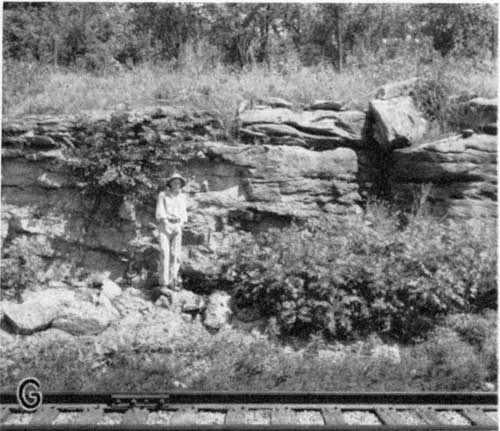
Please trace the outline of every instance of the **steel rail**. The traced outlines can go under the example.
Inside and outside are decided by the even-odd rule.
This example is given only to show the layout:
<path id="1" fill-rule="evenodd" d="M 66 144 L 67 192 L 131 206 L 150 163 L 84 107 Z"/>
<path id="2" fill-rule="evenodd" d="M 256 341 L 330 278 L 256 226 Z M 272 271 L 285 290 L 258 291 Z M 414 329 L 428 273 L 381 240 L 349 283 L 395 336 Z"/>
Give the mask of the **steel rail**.
<path id="1" fill-rule="evenodd" d="M 12 414 L 22 413 L 15 394 L 10 392 L 0 392 L 0 417 L 1 430 L 36 430 L 40 431 L 57 430 L 157 430 L 162 429 L 174 431 L 192 429 L 207 430 L 324 430 L 351 431 L 355 430 L 414 431 L 490 431 L 498 429 L 497 422 L 486 413 L 497 411 L 498 397 L 496 393 L 471 392 L 433 392 L 423 393 L 377 392 L 234 392 L 170 391 L 150 393 L 77 393 L 48 392 L 43 394 L 43 404 L 35 415 L 45 418 L 46 424 L 36 420 L 25 425 L 1 423 Z M 324 420 L 324 425 L 300 425 L 278 420 L 260 425 L 247 425 L 237 422 L 240 414 L 258 409 L 268 410 L 279 417 L 295 411 L 310 410 L 320 412 Z M 225 414 L 224 424 L 218 425 L 159 424 L 153 425 L 145 424 L 149 413 L 162 411 L 189 412 L 198 413 L 208 411 Z M 374 425 L 348 425 L 342 418 L 342 414 L 352 410 L 373 411 L 381 423 Z M 404 409 L 414 410 L 424 421 L 421 425 L 399 425 L 393 414 Z M 449 410 L 462 413 L 470 425 L 457 425 L 445 424 L 436 416 L 436 412 Z M 123 424 L 97 425 L 96 418 L 103 413 L 124 413 Z M 63 412 L 77 412 L 83 416 L 79 423 L 52 424 L 54 417 Z M 93 418 L 94 422 L 84 423 L 85 416 Z M 234 415 L 232 421 L 227 421 L 230 413 Z"/>
<path id="2" fill-rule="evenodd" d="M 174 391 L 143 393 L 94 393 L 84 392 L 80 393 L 64 392 L 43 392 L 44 404 L 109 404 L 138 402 L 148 400 L 154 403 L 162 401 L 169 404 L 395 404 L 455 404 L 472 405 L 477 404 L 498 405 L 498 393 L 488 392 L 361 392 L 279 392 L 274 391 L 262 392 L 234 392 L 186 391 L 178 390 Z M 16 394 L 12 392 L 0 392 L 0 404 L 17 404 Z"/>

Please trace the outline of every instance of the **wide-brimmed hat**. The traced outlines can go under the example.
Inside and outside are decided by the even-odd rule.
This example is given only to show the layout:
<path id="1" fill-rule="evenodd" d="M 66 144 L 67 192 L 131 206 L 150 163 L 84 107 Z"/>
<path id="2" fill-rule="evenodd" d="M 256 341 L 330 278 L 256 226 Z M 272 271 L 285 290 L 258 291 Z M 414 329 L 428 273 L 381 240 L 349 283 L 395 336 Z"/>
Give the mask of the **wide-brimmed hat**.
<path id="1" fill-rule="evenodd" d="M 183 187 L 186 185 L 187 181 L 183 176 L 176 172 L 177 173 L 174 173 L 164 181 L 167 186 L 169 186 L 171 182 L 175 179 L 177 179 L 181 181 L 182 185 L 181 187 Z"/>

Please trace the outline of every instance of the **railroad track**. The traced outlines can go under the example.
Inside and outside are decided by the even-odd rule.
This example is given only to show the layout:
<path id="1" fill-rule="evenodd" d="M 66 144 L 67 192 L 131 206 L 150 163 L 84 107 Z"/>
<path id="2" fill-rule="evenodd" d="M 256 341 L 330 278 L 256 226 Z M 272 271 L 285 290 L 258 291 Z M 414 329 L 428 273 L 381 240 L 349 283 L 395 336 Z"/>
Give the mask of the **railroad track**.
<path id="1" fill-rule="evenodd" d="M 498 430 L 497 413 L 497 393 L 489 393 L 285 393 L 193 392 L 178 391 L 172 392 L 146 394 L 62 393 L 43 393 L 43 402 L 36 411 L 30 413 L 22 410 L 14 393 L 0 393 L 0 430 L 114 430 L 118 429 L 151 430 L 157 429 L 178 430 L 186 429 L 239 430 L 257 429 L 262 430 L 293 430 L 297 429 L 318 430 L 453 430 Z"/>

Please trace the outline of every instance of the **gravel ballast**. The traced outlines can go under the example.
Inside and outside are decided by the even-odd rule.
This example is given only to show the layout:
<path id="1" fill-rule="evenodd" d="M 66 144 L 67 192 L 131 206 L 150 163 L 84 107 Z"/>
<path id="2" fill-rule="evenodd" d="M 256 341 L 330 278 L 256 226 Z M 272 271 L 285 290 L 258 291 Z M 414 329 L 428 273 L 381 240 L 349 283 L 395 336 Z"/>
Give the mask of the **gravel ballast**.
<path id="1" fill-rule="evenodd" d="M 378 425 L 381 423 L 377 416 L 373 413 L 368 411 L 362 410 L 352 410 L 350 411 L 343 411 L 343 417 L 347 424 L 352 425 Z"/>
<path id="2" fill-rule="evenodd" d="M 96 425 L 117 425 L 121 423 L 123 418 L 123 414 L 121 413 L 105 413 L 99 420 Z"/>
<path id="3" fill-rule="evenodd" d="M 33 416 L 33 414 L 29 413 L 14 413 L 9 415 L 7 419 L 3 424 L 4 425 L 24 425 L 28 424 L 31 420 Z"/>
<path id="4" fill-rule="evenodd" d="M 436 413 L 438 417 L 444 424 L 449 425 L 461 425 L 468 426 L 472 423 L 465 417 L 456 411 L 450 410 L 444 411 L 437 411 Z"/>

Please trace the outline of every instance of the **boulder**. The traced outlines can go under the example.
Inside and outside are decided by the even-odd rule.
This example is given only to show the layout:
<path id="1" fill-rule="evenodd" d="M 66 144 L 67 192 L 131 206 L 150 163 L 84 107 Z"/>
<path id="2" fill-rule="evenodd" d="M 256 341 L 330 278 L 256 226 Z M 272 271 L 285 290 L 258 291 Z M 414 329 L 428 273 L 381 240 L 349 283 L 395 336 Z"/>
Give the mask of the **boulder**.
<path id="1" fill-rule="evenodd" d="M 108 278 L 107 278 L 103 280 L 101 287 L 101 293 L 109 299 L 112 300 L 116 297 L 122 294 L 122 290 L 119 285 L 110 279 Z"/>
<path id="2" fill-rule="evenodd" d="M 232 312 L 230 305 L 231 297 L 227 292 L 221 291 L 214 291 L 208 298 L 203 323 L 208 328 L 216 330 L 222 328 L 225 324 L 229 322 Z"/>
<path id="3" fill-rule="evenodd" d="M 491 134 L 496 134 L 497 116 L 497 99 L 489 99 L 478 97 L 458 105 L 458 125 L 465 128 L 471 128 L 476 131 L 484 131 Z"/>
<path id="4" fill-rule="evenodd" d="M 100 296 L 98 304 L 94 304 L 84 301 L 77 301 L 73 303 L 68 307 L 63 309 L 57 317 L 53 321 L 51 327 L 59 329 L 73 335 L 91 335 L 100 333 L 112 322 L 118 319 L 120 315 L 117 309 L 113 307 L 106 297 Z"/>
<path id="5" fill-rule="evenodd" d="M 182 312 L 186 313 L 199 312 L 205 308 L 205 302 L 202 296 L 198 295 L 193 292 L 184 289 L 176 292 L 172 292 L 172 309 L 176 309 Z"/>
<path id="6" fill-rule="evenodd" d="M 368 131 L 368 135 L 372 137 L 384 151 L 391 151 L 394 149 L 407 147 L 423 138 L 428 129 L 428 124 L 421 113 L 417 109 L 411 97 L 405 96 L 384 100 L 373 99 L 369 104 L 369 114 L 371 118 L 370 125 L 372 129 Z"/>
<path id="7" fill-rule="evenodd" d="M 35 292 L 26 292 L 24 296 L 24 302 L 20 304 L 5 304 L 3 307 L 4 318 L 15 332 L 21 334 L 31 334 L 37 331 L 48 328 L 52 323 L 68 306 L 75 301 L 75 293 L 64 289 L 46 289 L 46 290 Z"/>
<path id="8" fill-rule="evenodd" d="M 11 326 L 14 332 L 21 334 L 29 334 L 48 328 L 58 314 L 57 307 L 52 306 L 42 307 L 36 303 L 27 303 L 23 304 L 13 304 L 4 307 L 4 318 Z"/>

